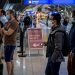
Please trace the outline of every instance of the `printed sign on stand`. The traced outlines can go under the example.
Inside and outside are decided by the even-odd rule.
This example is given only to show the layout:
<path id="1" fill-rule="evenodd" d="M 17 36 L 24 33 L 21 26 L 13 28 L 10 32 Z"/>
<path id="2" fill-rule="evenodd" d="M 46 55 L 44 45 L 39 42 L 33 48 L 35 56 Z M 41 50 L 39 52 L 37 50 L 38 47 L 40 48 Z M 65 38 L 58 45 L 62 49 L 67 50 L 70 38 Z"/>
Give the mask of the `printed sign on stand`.
<path id="1" fill-rule="evenodd" d="M 38 28 L 29 28 L 28 31 L 28 43 L 29 49 L 43 49 L 43 45 L 41 44 L 43 44 L 42 35 L 42 29 Z"/>

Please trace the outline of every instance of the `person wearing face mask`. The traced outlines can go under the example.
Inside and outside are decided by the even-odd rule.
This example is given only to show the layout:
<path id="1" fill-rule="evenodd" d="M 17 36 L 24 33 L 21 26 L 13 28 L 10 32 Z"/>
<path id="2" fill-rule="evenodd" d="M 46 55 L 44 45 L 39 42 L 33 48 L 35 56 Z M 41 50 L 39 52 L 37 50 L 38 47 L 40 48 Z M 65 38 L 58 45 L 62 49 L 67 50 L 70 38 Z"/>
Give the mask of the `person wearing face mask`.
<path id="1" fill-rule="evenodd" d="M 65 61 L 64 60 L 64 57 L 62 53 L 63 47 L 63 43 L 64 39 L 63 36 L 64 38 L 64 33 L 58 31 L 61 30 L 59 31 L 64 31 L 66 34 L 66 31 L 65 31 L 63 26 L 61 26 L 61 16 L 58 12 L 56 13 L 52 13 L 50 19 L 52 24 L 51 31 L 48 38 L 47 46 L 46 57 L 48 57 L 48 61 L 45 72 L 45 75 L 59 75 L 59 73 L 61 62 Z M 57 31 L 59 32 L 56 32 Z M 60 38 L 60 39 L 59 40 L 59 38 Z"/>
<path id="2" fill-rule="evenodd" d="M 15 17 L 14 11 L 12 10 L 8 10 L 8 15 L 10 20 L 9 21 L 6 26 L 7 27 L 2 28 L 2 31 L 5 37 L 4 38 L 4 48 L 5 60 L 7 69 L 8 75 L 15 75 L 13 74 L 14 72 L 13 73 L 14 66 L 13 59 L 14 51 L 16 47 L 16 34 L 17 36 L 18 23 Z"/>
<path id="3" fill-rule="evenodd" d="M 48 27 L 52 28 L 50 27 L 52 27 L 52 23 L 49 19 L 48 23 Z"/>
<path id="4" fill-rule="evenodd" d="M 8 20 L 9 21 L 11 19 L 9 15 L 6 16 L 6 17 Z"/>

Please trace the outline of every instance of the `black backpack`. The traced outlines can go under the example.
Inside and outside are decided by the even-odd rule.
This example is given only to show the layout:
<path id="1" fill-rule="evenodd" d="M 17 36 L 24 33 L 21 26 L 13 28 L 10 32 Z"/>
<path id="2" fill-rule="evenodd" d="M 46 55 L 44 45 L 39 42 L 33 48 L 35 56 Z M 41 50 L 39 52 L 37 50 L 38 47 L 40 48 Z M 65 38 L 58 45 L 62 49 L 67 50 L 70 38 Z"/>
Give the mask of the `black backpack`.
<path id="1" fill-rule="evenodd" d="M 63 46 L 62 49 L 63 47 L 62 52 L 63 56 L 68 56 L 68 55 L 70 51 L 69 52 L 70 48 L 69 36 L 66 31 L 58 30 L 54 32 L 56 33 L 52 34 L 55 36 L 55 34 L 58 32 L 64 33 L 64 37 L 62 38 L 64 38 L 63 42 Z"/>

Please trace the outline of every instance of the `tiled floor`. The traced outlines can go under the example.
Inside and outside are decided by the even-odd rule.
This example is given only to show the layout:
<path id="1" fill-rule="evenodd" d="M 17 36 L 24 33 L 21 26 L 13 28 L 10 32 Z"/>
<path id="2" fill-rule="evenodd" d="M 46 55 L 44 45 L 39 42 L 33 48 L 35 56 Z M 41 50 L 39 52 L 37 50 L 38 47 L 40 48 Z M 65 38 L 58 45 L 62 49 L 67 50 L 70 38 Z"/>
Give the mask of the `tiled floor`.
<path id="1" fill-rule="evenodd" d="M 17 53 L 15 50 L 14 62 L 15 66 L 14 67 L 14 75 L 45 75 L 45 70 L 47 62 L 47 59 L 43 56 L 33 56 L 29 57 L 29 56 L 25 58 L 22 58 L 18 57 Z M 67 75 L 67 67 L 66 69 L 67 62 L 67 58 L 65 58 L 66 60 L 66 62 L 63 62 L 61 65 L 60 71 L 60 75 Z M 3 71 L 4 75 L 7 75 L 5 62 L 4 64 L 4 73 Z M 37 53 L 37 51 L 32 51 L 35 52 Z M 40 53 L 42 52 L 41 50 Z"/>
<path id="2" fill-rule="evenodd" d="M 18 54 L 15 50 L 14 61 L 14 65 L 15 63 L 14 70 L 14 75 L 45 75 L 45 70 L 47 62 L 47 58 L 44 57 L 46 56 L 33 56 L 29 57 L 29 56 L 23 58 L 19 57 L 18 58 Z M 65 58 L 66 61 L 61 64 L 60 73 L 60 75 L 68 75 L 67 72 L 67 58 Z M 3 75 L 7 75 L 6 66 L 4 61 L 4 70 Z M 37 54 L 38 52 L 39 51 L 32 51 L 32 53 Z M 38 53 L 43 54 L 43 51 L 41 51 Z M 19 45 L 19 41 L 17 41 L 17 45 Z M 46 27 L 42 25 L 45 29 Z M 24 41 L 26 42 L 25 39 Z M 18 47 L 17 50 L 19 49 Z M 43 28 L 43 30 L 44 30 L 44 29 Z M 26 40 L 27 40 L 27 39 L 26 38 Z M 25 49 L 25 48 L 24 47 L 24 49 Z M 28 53 L 27 52 L 27 54 L 28 54 Z"/>

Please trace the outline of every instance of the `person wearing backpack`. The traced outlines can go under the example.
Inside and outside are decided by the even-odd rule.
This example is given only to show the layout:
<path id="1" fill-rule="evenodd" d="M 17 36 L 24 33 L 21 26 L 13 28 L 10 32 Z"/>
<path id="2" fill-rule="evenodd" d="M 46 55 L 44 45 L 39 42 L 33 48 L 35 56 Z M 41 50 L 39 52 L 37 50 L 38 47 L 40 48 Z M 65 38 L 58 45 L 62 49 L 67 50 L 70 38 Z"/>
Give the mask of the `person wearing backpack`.
<path id="1" fill-rule="evenodd" d="M 66 32 L 63 26 L 61 26 L 61 16 L 58 12 L 56 13 L 52 13 L 51 16 L 50 21 L 51 19 L 52 24 L 51 33 L 49 34 L 48 43 L 47 41 L 47 46 L 46 57 L 48 57 L 48 61 L 45 72 L 45 75 L 59 75 L 59 73 L 61 62 L 65 61 L 64 57 L 64 53 L 66 57 L 68 55 L 68 51 L 66 55 L 63 50 L 64 46 L 64 40 L 66 33 Z"/>
<path id="2" fill-rule="evenodd" d="M 68 75 L 75 75 L 75 9 L 72 13 L 72 19 L 73 17 L 72 26 L 70 30 L 69 35 L 70 39 L 69 37 L 70 43 L 70 53 L 68 57 Z"/>

